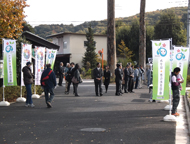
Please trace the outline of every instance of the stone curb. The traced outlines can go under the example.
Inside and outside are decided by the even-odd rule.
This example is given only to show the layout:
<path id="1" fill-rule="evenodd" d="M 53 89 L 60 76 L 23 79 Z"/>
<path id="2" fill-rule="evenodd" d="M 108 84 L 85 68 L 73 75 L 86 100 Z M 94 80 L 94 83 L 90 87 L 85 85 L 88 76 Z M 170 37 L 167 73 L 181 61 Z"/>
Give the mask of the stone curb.
<path id="1" fill-rule="evenodd" d="M 190 135 L 190 105 L 189 101 L 187 97 L 188 97 L 188 93 L 187 91 L 184 97 L 185 107 L 187 118 L 188 128 L 188 132 Z"/>

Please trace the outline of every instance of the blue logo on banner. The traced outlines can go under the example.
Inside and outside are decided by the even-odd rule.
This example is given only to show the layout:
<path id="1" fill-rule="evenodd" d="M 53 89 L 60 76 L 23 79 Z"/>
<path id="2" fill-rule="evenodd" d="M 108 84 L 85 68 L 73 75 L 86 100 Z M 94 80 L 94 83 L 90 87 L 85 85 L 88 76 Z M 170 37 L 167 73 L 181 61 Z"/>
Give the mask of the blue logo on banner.
<path id="1" fill-rule="evenodd" d="M 10 52 L 13 51 L 13 47 L 10 45 L 8 45 L 5 49 L 8 54 Z"/>
<path id="2" fill-rule="evenodd" d="M 165 57 L 167 54 L 167 50 L 164 48 L 160 47 L 157 51 L 157 55 L 162 55 L 160 56 Z"/>

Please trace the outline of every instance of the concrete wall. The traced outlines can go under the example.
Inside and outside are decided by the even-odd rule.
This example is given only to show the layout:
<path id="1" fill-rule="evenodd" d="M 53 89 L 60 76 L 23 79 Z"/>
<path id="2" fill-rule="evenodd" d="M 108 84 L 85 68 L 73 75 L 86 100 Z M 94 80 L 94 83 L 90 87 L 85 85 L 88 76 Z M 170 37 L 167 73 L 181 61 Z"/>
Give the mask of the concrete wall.
<path id="1" fill-rule="evenodd" d="M 58 38 L 53 38 L 53 43 L 57 44 L 61 47 L 60 48 L 57 54 L 71 54 L 70 58 L 70 62 L 74 62 L 79 64 L 82 68 L 82 59 L 86 50 L 86 47 L 84 45 L 84 41 L 88 41 L 86 39 L 86 35 L 77 35 L 67 34 L 62 37 Z M 103 36 L 94 36 L 94 40 L 96 43 L 96 53 L 98 53 L 98 51 L 104 49 L 104 60 L 107 60 L 107 37 Z M 63 48 L 64 44 L 64 42 L 67 42 L 67 48 Z"/>

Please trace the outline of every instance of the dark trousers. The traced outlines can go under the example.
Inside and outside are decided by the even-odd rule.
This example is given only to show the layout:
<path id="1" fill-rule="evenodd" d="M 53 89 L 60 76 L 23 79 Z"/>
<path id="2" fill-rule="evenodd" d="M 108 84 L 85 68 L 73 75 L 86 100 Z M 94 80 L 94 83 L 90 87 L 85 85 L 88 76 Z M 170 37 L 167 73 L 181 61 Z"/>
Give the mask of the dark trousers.
<path id="1" fill-rule="evenodd" d="M 139 81 L 139 77 L 136 77 L 135 89 L 137 89 Z"/>
<path id="2" fill-rule="evenodd" d="M 54 95 L 53 88 L 50 88 L 44 87 L 45 97 L 45 101 L 47 105 L 47 102 L 50 102 L 51 103 L 54 97 Z M 50 93 L 50 98 L 48 94 Z"/>
<path id="3" fill-rule="evenodd" d="M 128 90 L 128 86 L 129 80 L 127 79 L 125 79 L 125 86 L 124 89 L 126 93 Z"/>
<path id="4" fill-rule="evenodd" d="M 173 103 L 172 114 L 175 114 L 177 112 L 177 108 L 179 104 L 180 98 L 179 90 L 172 90 L 173 94 Z"/>
<path id="5" fill-rule="evenodd" d="M 32 104 L 33 103 L 32 99 L 32 95 L 31 84 L 26 84 L 28 85 L 25 85 L 27 93 L 26 105 L 27 104 Z"/>
<path id="6" fill-rule="evenodd" d="M 62 85 L 63 79 L 63 74 L 60 74 L 59 77 L 59 85 Z"/>
<path id="7" fill-rule="evenodd" d="M 108 89 L 108 87 L 109 85 L 105 85 L 106 93 Z"/>
<path id="8" fill-rule="evenodd" d="M 70 90 L 71 81 L 68 81 L 67 92 L 71 91 Z"/>
<path id="9" fill-rule="evenodd" d="M 130 77 L 129 81 L 128 85 L 129 83 L 128 90 L 130 92 L 132 92 L 134 87 L 134 78 L 132 77 Z"/>
<path id="10" fill-rule="evenodd" d="M 101 81 L 99 82 L 95 82 L 95 92 L 97 96 L 98 94 L 98 87 L 99 89 L 99 93 L 102 94 L 102 86 L 101 88 L 102 82 Z"/>
<path id="11" fill-rule="evenodd" d="M 78 94 L 78 89 L 77 91 L 78 87 L 78 83 L 74 84 L 73 82 L 73 85 L 75 96 L 79 95 Z"/>
<path id="12" fill-rule="evenodd" d="M 116 95 L 119 95 L 121 92 L 121 81 L 119 80 L 120 81 L 116 81 Z"/>

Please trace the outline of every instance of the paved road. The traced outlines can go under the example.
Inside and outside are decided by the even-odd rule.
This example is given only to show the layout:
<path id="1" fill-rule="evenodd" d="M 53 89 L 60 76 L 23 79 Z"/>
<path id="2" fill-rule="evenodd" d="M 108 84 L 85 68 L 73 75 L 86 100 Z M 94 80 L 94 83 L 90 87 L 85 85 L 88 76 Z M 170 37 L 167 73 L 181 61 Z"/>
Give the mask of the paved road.
<path id="1" fill-rule="evenodd" d="M 32 144 L 30 143 L 39 144 L 100 144 L 171 144 L 175 144 L 175 123 L 171 123 L 163 122 L 162 119 L 167 113 L 167 111 L 162 110 L 166 104 L 162 103 L 148 103 L 149 96 L 148 94 L 148 89 L 142 89 L 136 90 L 136 93 L 132 94 L 125 94 L 121 97 L 115 96 L 115 86 L 110 86 L 109 92 L 102 97 L 96 97 L 94 93 L 94 88 L 92 83 L 85 83 L 79 86 L 79 93 L 81 97 L 74 97 L 72 94 L 68 95 L 63 95 L 64 87 L 58 87 L 55 92 L 55 98 L 53 103 L 53 108 L 51 109 L 46 108 L 44 97 L 34 100 L 35 108 L 25 108 L 22 103 L 17 103 L 13 104 L 9 107 L 0 107 L 0 144 Z M 95 129 L 90 129 L 90 131 L 80 131 L 85 128 L 103 128 L 107 130 L 99 132 L 94 132 Z"/>

